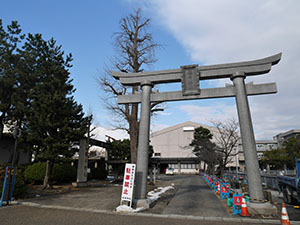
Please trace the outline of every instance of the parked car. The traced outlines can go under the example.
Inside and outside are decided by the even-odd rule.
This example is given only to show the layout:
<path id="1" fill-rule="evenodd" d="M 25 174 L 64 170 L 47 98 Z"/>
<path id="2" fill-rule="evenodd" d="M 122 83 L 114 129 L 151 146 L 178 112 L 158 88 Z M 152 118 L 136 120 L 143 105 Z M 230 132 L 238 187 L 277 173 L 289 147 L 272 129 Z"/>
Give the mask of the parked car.
<path id="1" fill-rule="evenodd" d="M 174 175 L 174 169 L 172 168 L 167 168 L 165 174 L 168 175 Z"/>

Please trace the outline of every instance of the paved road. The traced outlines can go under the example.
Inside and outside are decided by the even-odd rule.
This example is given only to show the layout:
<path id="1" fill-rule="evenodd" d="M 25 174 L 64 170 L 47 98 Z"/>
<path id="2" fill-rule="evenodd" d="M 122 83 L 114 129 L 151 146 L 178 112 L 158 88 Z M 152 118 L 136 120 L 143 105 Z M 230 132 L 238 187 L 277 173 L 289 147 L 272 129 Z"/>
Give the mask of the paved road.
<path id="1" fill-rule="evenodd" d="M 154 215 L 154 216 L 141 214 L 125 215 L 121 215 L 113 213 L 107 214 L 66 210 L 49 209 L 32 207 L 17 205 L 18 206 L 0 207 L 0 225 L 142 225 L 181 225 L 185 224 L 192 225 L 224 225 L 247 224 L 252 224 L 254 223 L 246 220 L 237 222 L 235 221 L 231 221 L 229 217 L 227 221 L 221 219 L 217 220 L 212 219 L 208 220 L 193 218 L 178 218 L 162 217 L 165 215 Z M 264 224 L 256 220 L 254 224 Z M 276 224 L 280 224 L 280 222 L 275 220 Z"/>
<path id="2" fill-rule="evenodd" d="M 220 201 L 216 196 L 209 186 L 207 185 L 202 177 L 193 175 L 185 177 L 185 178 L 176 194 L 167 207 L 163 212 L 163 214 L 168 214 L 191 215 L 195 216 L 216 217 L 231 217 Z"/>

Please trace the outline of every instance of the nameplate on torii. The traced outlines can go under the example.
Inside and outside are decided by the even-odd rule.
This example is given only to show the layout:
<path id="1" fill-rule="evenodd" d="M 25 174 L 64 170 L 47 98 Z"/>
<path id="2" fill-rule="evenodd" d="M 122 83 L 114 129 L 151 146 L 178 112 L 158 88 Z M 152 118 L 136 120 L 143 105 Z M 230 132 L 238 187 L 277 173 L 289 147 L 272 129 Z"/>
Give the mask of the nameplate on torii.
<path id="1" fill-rule="evenodd" d="M 182 74 L 182 79 L 181 84 L 182 82 L 182 94 L 183 96 L 198 95 L 200 94 L 199 79 L 199 73 L 197 68 L 198 66 L 196 63 L 195 65 L 181 66 Z"/>

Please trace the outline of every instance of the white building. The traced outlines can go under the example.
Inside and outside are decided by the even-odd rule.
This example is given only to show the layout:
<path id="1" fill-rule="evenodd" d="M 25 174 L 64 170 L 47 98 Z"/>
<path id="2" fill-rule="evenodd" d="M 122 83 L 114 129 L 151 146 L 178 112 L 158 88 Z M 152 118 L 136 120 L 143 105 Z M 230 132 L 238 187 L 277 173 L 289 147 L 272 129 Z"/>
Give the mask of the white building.
<path id="1" fill-rule="evenodd" d="M 204 165 L 200 163 L 200 160 L 193 154 L 192 149 L 190 145 L 194 137 L 194 130 L 201 126 L 210 130 L 213 135 L 212 141 L 216 142 L 214 136 L 218 135 L 217 129 L 213 127 L 189 121 L 173 126 L 151 133 L 150 137 L 151 143 L 150 143 L 153 147 L 154 152 L 152 160 L 152 163 L 156 165 L 160 168 L 160 172 L 164 172 L 167 167 L 175 168 L 175 173 L 197 173 L 200 168 L 202 169 Z M 236 160 L 233 159 L 230 166 L 236 166 Z"/>
<path id="2" fill-rule="evenodd" d="M 300 135 L 300 129 L 293 129 L 282 133 L 280 133 L 273 137 L 274 140 L 278 143 L 278 147 L 282 147 L 283 143 L 288 140 L 288 139 L 292 137 L 297 137 L 295 136 Z"/>
<path id="3" fill-rule="evenodd" d="M 262 159 L 264 152 L 269 151 L 273 149 L 277 149 L 278 148 L 278 144 L 277 141 L 273 140 L 256 140 L 256 147 L 258 159 L 259 161 Z M 238 143 L 239 156 L 238 154 L 238 156 L 240 169 L 243 171 L 245 171 L 245 161 L 243 148 L 241 138 Z"/>

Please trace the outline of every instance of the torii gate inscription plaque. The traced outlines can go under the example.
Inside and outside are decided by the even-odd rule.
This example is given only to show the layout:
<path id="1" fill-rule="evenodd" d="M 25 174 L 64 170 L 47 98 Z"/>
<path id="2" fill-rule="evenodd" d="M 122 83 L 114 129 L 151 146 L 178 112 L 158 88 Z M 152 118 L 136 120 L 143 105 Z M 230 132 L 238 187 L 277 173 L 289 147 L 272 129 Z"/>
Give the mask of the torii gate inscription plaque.
<path id="1" fill-rule="evenodd" d="M 137 201 L 137 206 L 142 205 L 147 205 L 146 196 L 146 192 L 148 165 L 148 153 L 150 125 L 150 102 L 156 102 L 175 101 L 186 100 L 216 98 L 235 97 L 236 101 L 241 135 L 245 157 L 249 187 L 249 193 L 251 198 L 258 199 L 263 199 L 263 190 L 261 182 L 252 122 L 248 101 L 248 95 L 272 94 L 277 92 L 276 83 L 257 84 L 250 83 L 245 85 L 244 79 L 248 76 L 260 75 L 268 73 L 273 65 L 277 64 L 281 58 L 281 53 L 269 57 L 258 60 L 234 63 L 203 66 L 193 65 L 187 66 L 183 66 L 179 69 L 137 73 L 131 73 L 131 74 L 112 71 L 114 78 L 119 79 L 121 83 L 126 86 L 133 86 L 140 85 L 143 93 L 138 93 L 131 95 L 122 95 L 118 96 L 118 104 L 133 103 L 141 103 L 140 127 L 139 135 L 136 179 L 135 198 Z M 222 78 L 230 78 L 234 85 L 225 85 L 227 87 L 202 89 L 199 88 L 199 81 L 211 79 L 219 79 Z M 174 82 L 182 82 L 182 91 L 155 93 L 151 93 L 152 88 L 155 84 L 166 83 L 171 83 Z"/>

